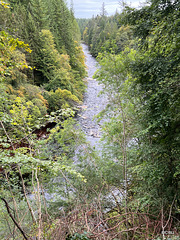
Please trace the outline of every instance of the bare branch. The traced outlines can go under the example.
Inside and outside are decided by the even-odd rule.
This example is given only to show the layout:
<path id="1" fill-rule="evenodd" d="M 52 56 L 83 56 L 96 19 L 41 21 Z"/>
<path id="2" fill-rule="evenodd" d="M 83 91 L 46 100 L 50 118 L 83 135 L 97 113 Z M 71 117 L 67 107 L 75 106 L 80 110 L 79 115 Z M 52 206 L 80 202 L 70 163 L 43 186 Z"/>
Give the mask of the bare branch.
<path id="1" fill-rule="evenodd" d="M 20 226 L 13 216 L 10 210 L 9 204 L 7 202 L 4 198 L 0 197 L 1 200 L 4 201 L 7 211 L 10 217 L 14 223 L 20 231 L 23 236 L 26 240 L 30 240 L 29 239 L 26 235 L 25 233 Z"/>

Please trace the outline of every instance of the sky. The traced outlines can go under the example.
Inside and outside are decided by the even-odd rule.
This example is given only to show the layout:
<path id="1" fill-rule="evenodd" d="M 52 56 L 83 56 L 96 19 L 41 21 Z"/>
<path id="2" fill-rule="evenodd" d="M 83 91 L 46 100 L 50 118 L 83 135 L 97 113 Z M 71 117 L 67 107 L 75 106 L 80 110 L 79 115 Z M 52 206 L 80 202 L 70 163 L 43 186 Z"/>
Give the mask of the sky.
<path id="1" fill-rule="evenodd" d="M 120 12 L 120 7 L 119 0 L 66 0 L 69 7 L 72 1 L 76 19 L 77 18 L 90 18 L 94 15 L 95 16 L 101 12 L 103 2 L 105 3 L 105 7 L 106 11 L 108 14 L 108 16 L 113 15 L 118 9 Z M 137 7 L 140 5 L 139 0 L 126 0 L 127 4 L 133 7 Z M 142 2 L 144 0 L 140 1 Z"/>

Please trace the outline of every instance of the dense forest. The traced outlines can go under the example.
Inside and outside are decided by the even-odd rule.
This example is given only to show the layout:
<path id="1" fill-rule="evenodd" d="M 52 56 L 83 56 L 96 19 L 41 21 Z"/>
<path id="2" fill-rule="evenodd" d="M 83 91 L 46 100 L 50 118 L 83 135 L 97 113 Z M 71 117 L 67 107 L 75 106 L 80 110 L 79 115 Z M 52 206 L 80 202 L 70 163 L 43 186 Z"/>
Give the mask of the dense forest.
<path id="1" fill-rule="evenodd" d="M 123 3 L 121 13 L 116 12 L 115 16 L 107 16 L 104 3 L 100 14 L 90 19 L 75 19 L 73 9 L 68 9 L 65 0 L 11 0 L 0 3 L 0 171 L 0 238 L 5 239 L 72 240 L 105 239 L 122 240 L 165 239 L 178 240 L 180 228 L 180 117 L 179 71 L 180 63 L 180 2 L 176 0 L 150 0 L 148 4 L 136 10 Z M 88 46 L 91 53 L 97 60 L 100 66 L 93 77 L 103 86 L 102 94 L 108 95 L 108 103 L 105 109 L 96 116 L 97 121 L 102 122 L 101 154 L 87 142 L 86 137 L 74 118 L 83 100 L 86 84 L 83 80 L 86 76 L 85 59 L 80 43 L 81 39 Z"/>

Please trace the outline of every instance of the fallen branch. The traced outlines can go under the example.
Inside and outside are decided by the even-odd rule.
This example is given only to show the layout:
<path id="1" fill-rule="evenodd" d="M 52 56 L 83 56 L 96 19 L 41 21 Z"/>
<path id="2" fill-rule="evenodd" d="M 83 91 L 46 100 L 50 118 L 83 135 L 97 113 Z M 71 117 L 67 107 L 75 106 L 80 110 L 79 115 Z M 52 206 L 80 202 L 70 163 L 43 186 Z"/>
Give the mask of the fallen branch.
<path id="1" fill-rule="evenodd" d="M 25 233 L 15 219 L 12 214 L 10 210 L 9 204 L 7 202 L 4 198 L 0 197 L 1 200 L 4 201 L 7 211 L 10 217 L 16 226 L 20 231 L 24 238 L 24 239 L 29 240 L 29 239 L 26 235 Z"/>

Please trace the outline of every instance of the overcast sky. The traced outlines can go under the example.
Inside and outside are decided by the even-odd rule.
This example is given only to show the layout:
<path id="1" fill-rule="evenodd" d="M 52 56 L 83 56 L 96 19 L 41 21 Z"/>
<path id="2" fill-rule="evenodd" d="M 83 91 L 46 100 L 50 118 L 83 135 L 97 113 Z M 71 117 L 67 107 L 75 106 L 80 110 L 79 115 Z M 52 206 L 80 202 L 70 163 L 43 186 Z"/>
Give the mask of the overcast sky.
<path id="1" fill-rule="evenodd" d="M 73 0 L 74 9 L 76 18 L 90 18 L 94 15 L 95 16 L 101 12 L 103 1 L 105 4 L 105 8 L 108 14 L 108 15 L 112 15 L 116 12 L 116 8 L 118 11 L 118 9 L 120 10 L 119 0 Z M 128 0 L 126 1 L 129 5 L 130 3 L 132 7 L 138 7 L 139 5 L 139 0 Z M 71 0 L 66 0 L 68 4 L 68 6 L 70 6 Z M 143 0 L 140 1 L 143 2 Z"/>

